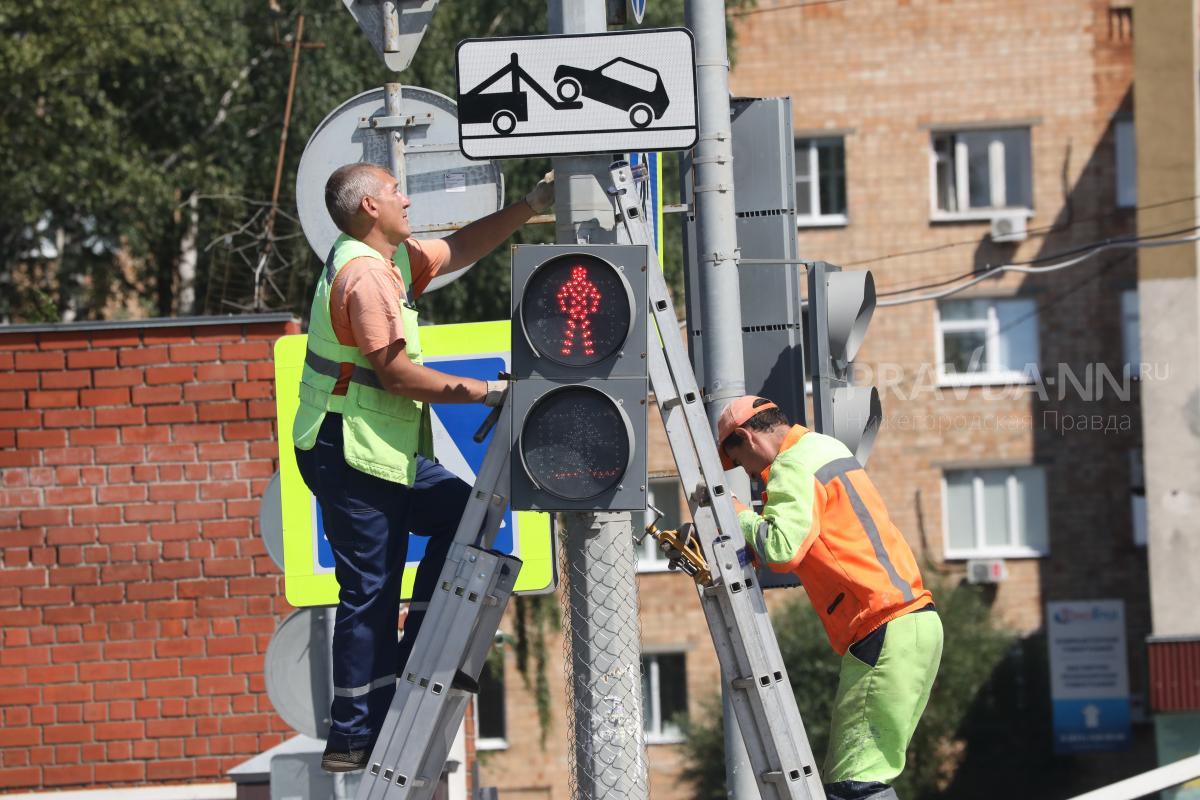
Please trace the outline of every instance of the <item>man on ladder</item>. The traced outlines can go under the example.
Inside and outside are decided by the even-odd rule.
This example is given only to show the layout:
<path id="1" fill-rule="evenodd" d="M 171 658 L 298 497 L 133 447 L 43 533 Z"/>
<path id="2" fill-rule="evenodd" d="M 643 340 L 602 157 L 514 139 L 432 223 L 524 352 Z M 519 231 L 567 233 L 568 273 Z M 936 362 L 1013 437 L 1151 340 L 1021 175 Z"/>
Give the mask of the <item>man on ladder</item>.
<path id="1" fill-rule="evenodd" d="M 553 176 L 550 172 L 524 200 L 476 221 L 444 239 L 412 240 L 407 211 L 410 201 L 394 176 L 378 166 L 361 163 L 339 167 L 328 180 L 325 192 L 327 210 L 343 234 L 335 241 L 317 285 L 309 321 L 308 345 L 293 436 L 300 473 L 320 504 L 324 530 L 333 551 L 340 593 L 333 638 L 333 680 L 332 725 L 321 766 L 331 772 L 364 769 L 395 692 L 395 679 L 407 660 L 472 488 L 433 460 L 429 402 L 500 404 L 507 383 L 453 376 L 422 366 L 415 301 L 433 277 L 465 268 L 496 248 L 534 214 L 553 204 Z M 409 532 L 431 538 L 417 575 L 402 643 L 396 643 L 401 584 Z M 454 688 L 474 689 L 468 676 L 459 676 Z"/>
<path id="2" fill-rule="evenodd" d="M 839 440 L 792 424 L 774 403 L 762 397 L 744 396 L 731 401 L 718 419 L 718 447 L 724 468 L 740 467 L 766 485 L 761 515 L 735 499 L 742 534 L 760 563 L 777 572 L 795 572 L 822 622 L 832 646 L 842 658 L 829 745 L 822 776 L 828 800 L 884 800 L 897 797 L 890 785 L 903 770 L 907 747 L 926 705 L 942 654 L 942 626 L 908 543 L 891 521 L 878 491 L 851 452 Z"/>

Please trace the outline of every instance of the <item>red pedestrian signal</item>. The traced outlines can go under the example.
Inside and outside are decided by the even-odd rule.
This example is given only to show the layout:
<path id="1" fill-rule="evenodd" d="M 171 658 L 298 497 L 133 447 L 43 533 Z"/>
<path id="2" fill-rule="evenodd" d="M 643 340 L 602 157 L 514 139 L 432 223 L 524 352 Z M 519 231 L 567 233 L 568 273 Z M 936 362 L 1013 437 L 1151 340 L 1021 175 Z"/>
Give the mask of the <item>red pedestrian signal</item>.
<path id="1" fill-rule="evenodd" d="M 538 245 L 516 247 L 513 258 L 513 436 L 512 505 L 518 510 L 632 510 L 645 508 L 646 488 L 645 438 L 648 385 L 646 360 L 647 330 L 646 270 L 647 250 L 642 246 L 614 245 L 581 246 Z"/>

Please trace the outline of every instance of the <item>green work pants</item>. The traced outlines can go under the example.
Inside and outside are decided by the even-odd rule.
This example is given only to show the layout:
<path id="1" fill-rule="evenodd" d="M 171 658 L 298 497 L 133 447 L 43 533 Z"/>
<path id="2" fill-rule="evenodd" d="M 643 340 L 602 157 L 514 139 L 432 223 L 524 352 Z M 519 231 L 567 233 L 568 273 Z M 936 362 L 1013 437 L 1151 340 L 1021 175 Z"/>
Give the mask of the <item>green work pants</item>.
<path id="1" fill-rule="evenodd" d="M 943 629 L 938 614 L 931 609 L 907 614 L 886 624 L 885 628 L 852 647 L 843 657 L 834 705 L 829 748 L 822 777 L 827 785 L 845 781 L 890 784 L 904 769 L 907 748 L 928 700 L 941 658 L 943 642 Z"/>

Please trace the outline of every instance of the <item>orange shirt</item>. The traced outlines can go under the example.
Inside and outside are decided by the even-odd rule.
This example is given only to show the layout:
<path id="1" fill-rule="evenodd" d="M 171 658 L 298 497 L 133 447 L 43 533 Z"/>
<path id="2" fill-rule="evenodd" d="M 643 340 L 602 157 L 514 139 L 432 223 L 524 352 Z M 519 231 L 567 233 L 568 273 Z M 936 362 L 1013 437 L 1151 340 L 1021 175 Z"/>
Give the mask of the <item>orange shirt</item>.
<path id="1" fill-rule="evenodd" d="M 389 263 L 371 258 L 357 258 L 345 265 L 338 273 L 331 288 L 330 299 L 330 316 L 332 326 L 339 343 L 358 347 L 364 355 L 389 346 L 405 337 L 400 305 L 408 298 L 399 270 Z M 401 244 L 407 250 L 413 282 L 411 289 L 412 302 L 420 297 L 430 282 L 450 261 L 449 245 L 442 239 L 418 240 L 410 237 Z M 334 395 L 345 395 L 354 366 L 343 363 L 338 381 L 333 391 Z"/>

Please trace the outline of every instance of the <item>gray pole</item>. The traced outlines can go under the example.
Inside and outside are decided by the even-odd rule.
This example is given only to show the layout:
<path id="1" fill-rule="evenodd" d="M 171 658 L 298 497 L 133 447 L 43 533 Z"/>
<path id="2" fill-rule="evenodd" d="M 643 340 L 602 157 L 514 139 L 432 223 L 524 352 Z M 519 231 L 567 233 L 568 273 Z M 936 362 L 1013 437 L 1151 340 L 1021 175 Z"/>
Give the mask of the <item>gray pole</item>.
<path id="1" fill-rule="evenodd" d="M 569 658 L 570 775 L 572 796 L 578 800 L 647 800 L 648 781 L 642 717 L 640 661 L 641 646 L 631 516 L 627 513 L 562 513 L 564 546 L 564 611 Z M 558 243 L 616 243 L 617 237 L 613 208 L 604 188 L 610 183 L 608 157 L 567 157 L 555 159 L 557 236 Z M 606 31 L 606 0 L 548 0 L 550 33 L 590 33 Z"/>
<path id="2" fill-rule="evenodd" d="M 702 355 L 707 385 L 705 401 L 714 432 L 718 415 L 727 403 L 745 392 L 734 197 L 725 8 L 723 0 L 688 0 L 685 6 L 686 24 L 695 36 L 697 72 L 698 138 L 692 161 L 701 318 L 703 322 Z M 759 795 L 727 687 L 729 680 L 722 681 L 722 699 L 725 739 L 727 796 L 733 800 L 751 800 Z M 727 482 L 736 495 L 749 502 L 749 480 L 743 471 L 727 472 Z"/>
<path id="3" fill-rule="evenodd" d="M 389 128 L 386 134 L 388 138 L 388 153 L 390 170 L 399 183 L 401 190 L 408 194 L 405 155 L 404 128 L 399 127 Z M 389 117 L 398 118 L 403 114 L 401 83 L 386 83 L 385 88 L 385 112 Z"/>

